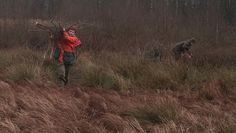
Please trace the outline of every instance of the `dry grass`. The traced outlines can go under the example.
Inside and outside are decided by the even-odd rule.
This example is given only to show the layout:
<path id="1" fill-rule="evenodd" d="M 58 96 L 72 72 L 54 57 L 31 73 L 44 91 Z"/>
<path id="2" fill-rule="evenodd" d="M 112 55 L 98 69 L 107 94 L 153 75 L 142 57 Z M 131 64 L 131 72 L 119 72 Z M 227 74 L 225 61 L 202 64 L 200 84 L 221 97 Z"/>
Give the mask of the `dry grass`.
<path id="1" fill-rule="evenodd" d="M 139 55 L 134 55 L 122 53 L 112 53 L 103 51 L 95 54 L 87 52 L 81 53 L 71 75 L 71 83 L 75 85 L 79 85 L 87 87 L 93 87 L 120 90 L 132 88 L 147 89 L 172 89 L 172 90 L 184 88 L 191 88 L 195 89 L 202 88 L 205 84 L 215 80 L 220 82 L 220 88 L 224 90 L 228 94 L 236 94 L 235 88 L 236 84 L 235 78 L 236 76 L 235 67 L 231 66 L 214 66 L 209 64 L 202 66 L 195 65 L 194 62 L 187 63 L 165 60 L 161 62 L 154 62 Z M 7 50 L 9 51 L 2 50 L 0 58 L 2 59 L 0 65 L 2 73 L 0 76 L 6 80 L 18 81 L 29 80 L 33 81 L 52 80 L 55 78 L 55 65 L 49 60 L 43 60 L 43 52 L 33 50 L 26 48 L 18 48 L 20 49 Z"/>
<path id="2" fill-rule="evenodd" d="M 193 132 L 210 132 L 215 133 L 217 132 L 230 133 L 235 131 L 236 123 L 235 115 L 236 103 L 228 99 L 215 99 L 211 101 L 196 99 L 195 98 L 200 96 L 200 94 L 185 92 L 168 91 L 164 90 L 159 92 L 147 91 L 134 92 L 130 95 L 128 91 L 118 93 L 111 90 L 83 89 L 73 88 L 67 88 L 63 91 L 58 89 L 51 83 L 46 83 L 40 86 L 33 84 L 23 85 L 25 86 L 10 84 L 6 82 L 0 82 L 1 99 L 0 102 L 0 132 L 57 132 L 61 133 L 70 132 L 100 133 L 113 132 L 131 133 L 142 132 L 161 132 L 165 133 L 180 132 L 192 133 Z M 90 113 L 100 112 L 99 115 L 94 115 Z M 229 101 L 226 104 L 224 100 Z"/>
<path id="3" fill-rule="evenodd" d="M 127 112 L 126 114 L 130 115 L 138 119 L 141 123 L 146 124 L 160 124 L 167 123 L 171 121 L 175 121 L 179 120 L 180 114 L 180 113 L 177 106 L 173 103 L 167 102 L 162 102 L 164 103 L 156 104 L 146 105 L 140 108 L 136 109 L 133 111 Z"/>
<path id="4" fill-rule="evenodd" d="M 1 71 L 0 94 L 0 132 L 86 132 L 90 133 L 99 132 L 122 132 L 126 133 L 145 132 L 161 132 L 165 133 L 180 132 L 194 133 L 197 132 L 219 132 L 228 133 L 235 132 L 236 125 L 235 112 L 236 107 L 235 100 L 235 68 L 228 66 L 216 66 L 208 65 L 198 66 L 193 63 L 171 62 L 172 61 L 154 62 L 146 59 L 141 56 L 128 54 L 104 52 L 95 55 L 88 52 L 81 53 L 72 71 L 71 76 L 71 86 L 63 90 L 59 90 L 54 83 L 54 72 L 55 67 L 51 62 L 47 60 L 43 62 L 42 52 L 19 48 L 0 52 L 2 60 L 0 64 Z M 102 89 L 91 89 L 93 88 L 104 88 Z"/>

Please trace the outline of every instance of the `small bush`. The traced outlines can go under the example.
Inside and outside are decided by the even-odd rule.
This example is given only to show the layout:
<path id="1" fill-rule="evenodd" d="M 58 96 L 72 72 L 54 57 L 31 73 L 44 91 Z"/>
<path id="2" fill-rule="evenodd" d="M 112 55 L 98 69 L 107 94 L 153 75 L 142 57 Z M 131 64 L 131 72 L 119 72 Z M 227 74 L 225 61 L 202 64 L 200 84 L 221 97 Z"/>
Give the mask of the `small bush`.
<path id="1" fill-rule="evenodd" d="M 218 132 L 222 133 L 236 133 L 236 127 L 227 127 L 229 128 L 222 129 Z"/>
<path id="2" fill-rule="evenodd" d="M 117 63 L 115 59 L 114 61 L 116 65 L 114 69 L 116 70 L 114 71 L 121 75 L 126 79 L 130 79 L 130 80 L 134 81 L 140 78 L 145 72 L 145 66 L 146 64 L 142 60 L 133 58 L 125 57 L 121 56 L 122 59 L 117 61 Z"/>
<path id="3" fill-rule="evenodd" d="M 9 54 L 3 51 L 0 51 L 0 70 L 3 70 L 10 65 L 12 60 L 11 55 L 7 55 Z"/>
<path id="4" fill-rule="evenodd" d="M 224 83 L 224 87 L 225 91 L 228 91 L 228 94 L 236 95 L 236 69 L 234 68 L 223 68 L 221 69 L 220 70 L 219 75 L 221 79 L 222 79 Z"/>
<path id="5" fill-rule="evenodd" d="M 6 76 L 7 78 L 16 82 L 27 80 L 35 80 L 40 78 L 40 67 L 36 65 L 28 64 L 16 64 L 16 65 L 9 67 L 6 72 Z"/>
<path id="6" fill-rule="evenodd" d="M 82 62 L 85 64 L 81 64 L 81 66 L 78 75 L 79 76 L 78 80 L 80 83 L 82 85 L 90 87 L 101 87 L 111 89 L 117 89 L 119 88 L 119 84 L 117 79 L 112 71 L 106 71 L 91 62 Z"/>
<path id="7" fill-rule="evenodd" d="M 167 70 L 166 70 L 164 65 L 157 63 L 159 64 L 153 64 L 151 63 L 150 65 L 149 63 L 145 69 L 146 71 L 140 77 L 136 82 L 137 85 L 142 86 L 142 88 L 160 89 L 173 88 L 175 85 L 172 78 L 171 77 L 171 73 Z"/>
<path id="8" fill-rule="evenodd" d="M 138 119 L 141 123 L 148 124 L 158 124 L 167 123 L 169 121 L 174 121 L 178 120 L 179 116 L 179 111 L 176 106 L 175 104 L 168 102 L 166 103 L 164 103 L 156 105 L 157 104 L 151 105 L 147 105 L 141 108 L 136 109 L 133 111 L 131 111 L 124 114 L 126 114 L 130 115 Z"/>
<path id="9" fill-rule="evenodd" d="M 3 74 L 4 75 L 0 75 L 4 78 L 6 78 L 14 81 L 17 82 L 25 80 L 33 80 L 38 79 L 40 78 L 41 68 L 41 53 L 36 51 L 33 51 L 29 49 L 25 48 L 26 49 L 21 48 L 17 49 L 14 49 L 6 51 L 8 52 L 2 51 L 1 52 L 1 57 L 0 55 L 1 61 L 0 66 L 1 64 L 1 70 Z"/>

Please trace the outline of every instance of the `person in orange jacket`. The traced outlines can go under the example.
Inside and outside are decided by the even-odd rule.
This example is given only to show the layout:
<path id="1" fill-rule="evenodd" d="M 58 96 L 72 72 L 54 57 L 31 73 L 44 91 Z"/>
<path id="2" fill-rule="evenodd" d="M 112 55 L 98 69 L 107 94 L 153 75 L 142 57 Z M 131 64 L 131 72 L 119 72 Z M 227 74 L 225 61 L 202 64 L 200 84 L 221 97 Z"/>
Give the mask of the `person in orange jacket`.
<path id="1" fill-rule="evenodd" d="M 72 27 L 67 30 L 63 29 L 63 35 L 56 47 L 54 48 L 54 52 L 53 56 L 56 61 L 58 66 L 57 70 L 58 76 L 58 83 L 60 87 L 64 87 L 68 82 L 69 78 L 69 72 L 72 65 L 74 64 L 76 56 L 76 52 L 81 44 L 81 42 L 76 36 L 76 29 Z"/>

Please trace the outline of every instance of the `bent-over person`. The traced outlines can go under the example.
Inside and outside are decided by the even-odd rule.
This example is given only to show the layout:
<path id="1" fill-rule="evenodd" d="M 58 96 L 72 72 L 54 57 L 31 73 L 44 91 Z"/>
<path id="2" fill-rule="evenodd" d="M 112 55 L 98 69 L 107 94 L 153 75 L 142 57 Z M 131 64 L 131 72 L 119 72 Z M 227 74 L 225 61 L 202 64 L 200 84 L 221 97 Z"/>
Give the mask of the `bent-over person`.
<path id="1" fill-rule="evenodd" d="M 177 43 L 173 49 L 172 48 L 173 55 L 175 59 L 175 60 L 179 60 L 181 58 L 185 56 L 187 56 L 187 58 L 192 58 L 192 55 L 191 50 L 190 52 L 192 45 L 197 41 L 193 38 L 191 39 Z"/>

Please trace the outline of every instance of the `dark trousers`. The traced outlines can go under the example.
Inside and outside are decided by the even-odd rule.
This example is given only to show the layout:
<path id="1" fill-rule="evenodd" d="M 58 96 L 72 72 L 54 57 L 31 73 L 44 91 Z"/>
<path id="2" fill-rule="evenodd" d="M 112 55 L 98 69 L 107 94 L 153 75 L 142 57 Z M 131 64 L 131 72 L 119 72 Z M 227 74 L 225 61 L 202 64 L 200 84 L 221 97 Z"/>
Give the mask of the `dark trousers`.
<path id="1" fill-rule="evenodd" d="M 58 85 L 61 87 L 63 87 L 68 83 L 69 79 L 69 73 L 72 65 L 70 64 L 68 64 L 58 63 L 57 71 L 58 79 Z"/>

